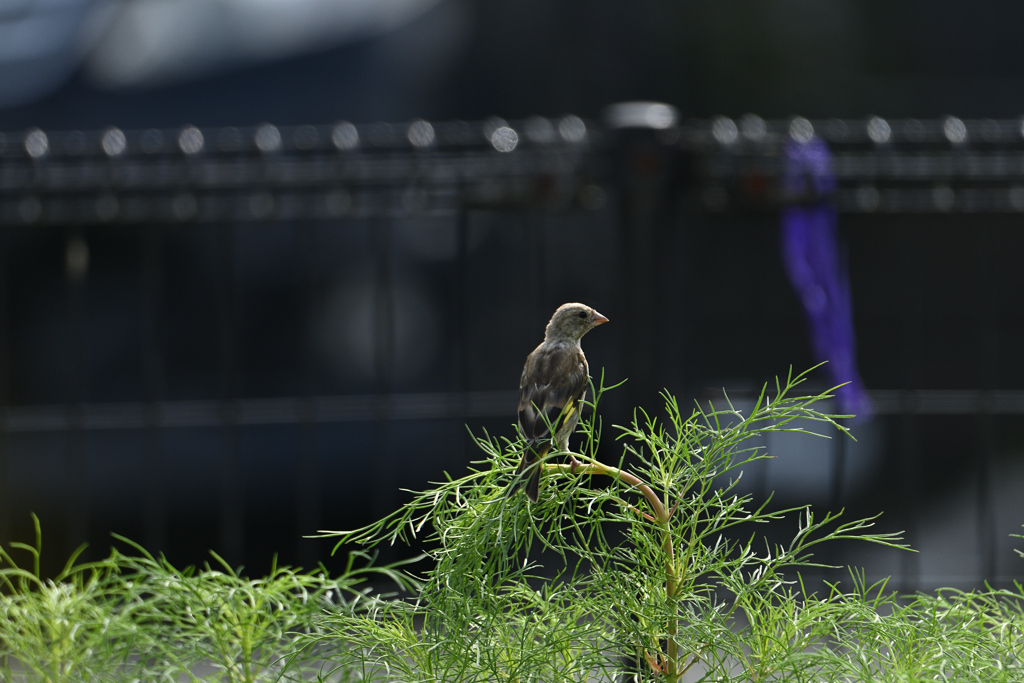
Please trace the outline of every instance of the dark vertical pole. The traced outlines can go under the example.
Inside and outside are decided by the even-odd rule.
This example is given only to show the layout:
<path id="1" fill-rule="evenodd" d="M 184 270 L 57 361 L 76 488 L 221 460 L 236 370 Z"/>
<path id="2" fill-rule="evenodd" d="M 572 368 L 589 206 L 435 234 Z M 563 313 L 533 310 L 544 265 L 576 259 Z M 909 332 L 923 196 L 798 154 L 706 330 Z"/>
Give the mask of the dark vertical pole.
<path id="1" fill-rule="evenodd" d="M 83 426 L 83 413 L 86 396 L 86 293 L 85 289 L 90 257 L 88 245 L 79 227 L 69 233 L 64 256 L 68 287 L 69 319 L 68 349 L 70 392 L 69 427 L 67 438 L 68 478 L 69 485 L 67 505 L 68 552 L 88 540 L 89 526 L 88 470 L 86 461 Z"/>
<path id="2" fill-rule="evenodd" d="M 162 283 L 163 279 L 162 256 L 162 226 L 158 224 L 141 226 L 141 265 L 143 368 L 146 401 L 145 468 L 147 495 L 145 500 L 144 519 L 145 547 L 152 553 L 166 552 L 167 503 L 164 482 L 164 458 L 159 406 L 165 395 L 163 351 L 162 347 L 163 329 Z"/>
<path id="3" fill-rule="evenodd" d="M 223 430 L 220 530 L 220 548 L 225 560 L 234 565 L 242 563 L 244 540 L 244 491 L 241 472 L 237 398 L 240 387 L 237 332 L 240 315 L 240 306 L 236 268 L 235 239 L 236 224 L 226 223 L 219 228 L 220 279 L 219 296 L 219 328 L 221 360 L 220 393 Z"/>
<path id="4" fill-rule="evenodd" d="M 633 147 L 629 152 L 628 198 L 623 207 L 623 221 L 619 244 L 623 269 L 620 282 L 625 305 L 621 307 L 628 336 L 628 355 L 634 405 L 648 403 L 650 392 L 654 389 L 656 381 L 655 349 L 656 333 L 653 311 L 656 298 L 655 279 L 655 236 L 657 217 L 661 159 L 653 145 L 649 143 Z"/>
<path id="5" fill-rule="evenodd" d="M 391 419 L 392 413 L 388 395 L 392 386 L 394 362 L 394 280 L 392 272 L 392 228 L 389 217 L 384 216 L 370 221 L 371 239 L 374 256 L 373 318 L 374 322 L 374 391 L 377 396 L 376 416 L 377 422 L 375 430 L 378 435 L 376 442 L 374 508 L 375 518 L 382 517 L 393 509 L 395 498 L 395 461 L 390 442 L 389 434 L 393 426 Z"/>
<path id="6" fill-rule="evenodd" d="M 831 433 L 832 466 L 830 474 L 830 510 L 840 510 L 844 505 L 845 468 L 847 460 L 848 438 L 839 432 Z M 836 420 L 840 424 L 847 427 L 846 420 Z"/>
<path id="7" fill-rule="evenodd" d="M 6 229 L 0 232 L 0 409 L 6 411 L 11 405 L 11 379 L 10 375 L 11 365 L 10 361 L 12 340 L 10 320 L 10 307 L 9 262 L 10 236 Z M 10 447 L 6 416 L 0 422 L 0 543 L 5 545 L 11 541 L 13 511 L 10 502 L 11 489 L 10 482 Z"/>
<path id="8" fill-rule="evenodd" d="M 471 377 L 472 360 L 470 355 L 471 343 L 470 310 L 472 305 L 470 285 L 471 281 L 469 257 L 469 233 L 470 229 L 469 212 L 465 207 L 461 207 L 458 215 L 456 229 L 457 250 L 456 259 L 456 333 L 458 337 L 454 346 L 457 353 L 455 364 L 457 382 L 454 388 L 462 396 L 457 427 L 469 417 L 469 392 L 472 386 Z M 462 456 L 461 466 L 469 461 L 469 440 L 461 429 L 456 429 L 459 447 L 458 451 Z"/>
<path id="9" fill-rule="evenodd" d="M 298 393 L 300 417 L 298 426 L 299 448 L 298 475 L 296 479 L 296 513 L 295 517 L 298 561 L 301 566 L 310 567 L 320 561 L 315 540 L 302 538 L 319 530 L 322 499 L 317 452 L 315 444 L 313 423 L 315 410 L 314 401 L 315 382 L 312 350 L 309 338 L 309 332 L 316 277 L 314 270 L 316 261 L 316 226 L 312 224 L 303 224 L 291 227 L 295 238 L 296 290 L 296 303 L 298 314 Z"/>
<path id="10" fill-rule="evenodd" d="M 673 262 L 664 252 L 672 219 L 670 186 L 674 178 L 673 154 L 654 131 L 643 129 L 618 130 L 615 165 L 620 199 L 620 223 L 618 239 L 618 302 L 614 315 L 618 331 L 620 367 L 626 368 L 629 380 L 618 400 L 626 400 L 626 408 L 642 405 L 651 406 L 657 399 L 657 392 L 667 384 L 661 359 L 664 352 L 675 352 L 662 341 L 666 333 L 665 312 L 671 310 L 671 294 L 665 291 L 673 281 L 662 271 Z"/>
<path id="11" fill-rule="evenodd" d="M 903 363 L 903 387 L 906 396 L 899 420 L 898 452 L 895 459 L 896 463 L 897 499 L 901 501 L 902 526 L 906 531 L 906 542 L 915 547 L 919 535 L 920 523 L 918 516 L 921 505 L 921 492 L 920 479 L 922 472 L 920 460 L 918 404 L 913 392 L 919 388 L 920 369 L 919 364 L 921 330 L 920 307 L 922 301 L 921 290 L 921 269 L 920 258 L 913 239 L 907 239 L 903 244 L 905 251 L 904 285 L 902 291 L 904 296 L 902 322 L 900 326 Z M 917 590 L 920 580 L 920 561 L 917 553 L 901 553 L 900 591 L 911 592 Z"/>
<path id="12" fill-rule="evenodd" d="M 844 508 L 845 486 L 845 473 L 848 461 L 849 447 L 849 437 L 835 430 L 831 435 L 832 441 L 832 464 L 830 488 L 830 504 L 831 510 L 838 510 Z M 849 273 L 847 253 L 844 243 L 840 243 L 842 266 L 842 272 Z M 849 420 L 836 420 L 840 425 L 850 427 Z M 832 564 L 841 564 L 840 560 Z"/>
<path id="13" fill-rule="evenodd" d="M 999 303 L 999 288 L 996 282 L 997 252 L 994 226 L 980 232 L 978 237 L 979 249 L 978 261 L 980 293 L 977 310 L 980 318 L 977 324 L 980 360 L 979 366 L 980 386 L 984 394 L 982 410 L 978 417 L 978 439 L 976 504 L 977 508 L 977 531 L 982 579 L 986 581 L 995 581 L 996 569 L 996 525 L 992 486 L 993 464 L 996 456 L 997 440 L 996 419 L 993 414 L 991 392 L 997 388 L 999 348 L 998 319 Z"/>
<path id="14" fill-rule="evenodd" d="M 530 271 L 530 299 L 532 306 L 532 314 L 536 319 L 536 323 L 542 328 L 557 305 L 563 302 L 552 303 L 547 296 L 547 237 L 542 216 L 534 211 L 527 209 L 524 214 L 526 241 L 526 246 L 529 253 L 528 260 Z"/>
<path id="15" fill-rule="evenodd" d="M 829 511 L 836 512 L 844 508 L 845 488 L 845 471 L 847 459 L 849 438 L 837 430 L 830 431 L 831 466 L 829 486 Z M 845 558 L 845 550 L 841 544 L 826 544 L 822 549 L 822 556 L 825 564 L 841 567 L 849 565 Z M 840 425 L 849 426 L 846 420 L 836 420 Z M 822 571 L 827 574 L 834 571 L 823 567 Z M 842 580 L 842 572 L 834 578 Z"/>
<path id="16" fill-rule="evenodd" d="M 982 581 L 994 581 L 996 577 L 997 558 L 996 547 L 996 523 L 993 496 L 992 478 L 997 436 L 995 417 L 992 412 L 990 387 L 984 387 L 985 395 L 982 411 L 978 416 L 979 450 L 976 465 L 977 488 L 976 493 L 977 523 L 976 535 L 978 539 L 979 566 Z"/>
<path id="17" fill-rule="evenodd" d="M 681 163 L 679 158 L 669 154 L 670 165 L 666 181 L 665 215 L 661 218 L 655 244 L 657 257 L 655 315 L 661 314 L 661 329 L 658 389 L 667 389 L 677 396 L 686 396 L 682 369 L 685 363 L 687 350 L 687 336 L 695 331 L 687 328 L 686 296 L 689 288 L 684 241 L 683 205 L 680 197 Z"/>

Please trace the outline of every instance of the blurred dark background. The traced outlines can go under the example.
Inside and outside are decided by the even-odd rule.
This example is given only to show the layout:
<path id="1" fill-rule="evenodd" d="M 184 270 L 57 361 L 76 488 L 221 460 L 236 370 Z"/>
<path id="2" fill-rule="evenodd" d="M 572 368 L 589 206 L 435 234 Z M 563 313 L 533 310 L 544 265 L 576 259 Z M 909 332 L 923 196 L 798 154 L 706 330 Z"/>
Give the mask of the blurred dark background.
<path id="1" fill-rule="evenodd" d="M 288 17 L 262 3 L 0 0 L 0 130 L 6 131 L 8 168 L 27 130 L 82 131 L 281 126 L 363 124 L 577 115 L 590 123 L 595 161 L 587 172 L 601 193 L 565 202 L 519 201 L 426 216 L 373 212 L 317 221 L 233 218 L 181 224 L 123 218 L 98 226 L 72 218 L 2 228 L 2 398 L 9 408 L 3 440 L 0 543 L 29 536 L 29 510 L 39 514 L 53 564 L 85 539 L 100 553 L 114 530 L 184 563 L 201 562 L 210 547 L 259 573 L 276 551 L 285 563 L 329 562 L 329 544 L 300 537 L 315 530 L 353 528 L 395 508 L 403 493 L 461 469 L 474 457 L 464 427 L 511 435 L 518 373 L 556 305 L 573 299 L 592 304 L 613 321 L 584 340 L 593 373 L 632 381 L 608 399 L 606 422 L 625 421 L 633 404 L 656 406 L 663 386 L 687 400 L 727 387 L 741 399 L 773 376 L 814 365 L 803 314 L 780 260 L 777 213 L 769 208 L 709 212 L 693 192 L 687 164 L 643 141 L 598 134 L 605 106 L 626 100 L 655 100 L 676 106 L 682 121 L 753 112 L 767 119 L 839 117 L 1015 119 L 1024 113 L 1024 6 L 992 2 L 638 2 L 411 0 L 384 11 L 370 3 L 291 2 Z M 795 467 L 774 461 L 752 479 L 785 502 L 886 512 L 884 529 L 905 529 L 919 556 L 852 550 L 842 561 L 868 565 L 869 575 L 895 573 L 903 588 L 1006 582 L 1022 573 L 1008 536 L 1024 523 L 1024 430 L 1016 408 L 1000 412 L 960 399 L 975 392 L 1024 391 L 1020 214 L 907 212 L 840 214 L 840 237 L 850 277 L 861 375 L 880 406 L 874 418 L 854 424 L 857 444 L 793 444 Z M 947 391 L 956 407 L 930 411 L 895 399 L 919 391 Z M 421 394 L 451 409 L 394 409 Z"/>

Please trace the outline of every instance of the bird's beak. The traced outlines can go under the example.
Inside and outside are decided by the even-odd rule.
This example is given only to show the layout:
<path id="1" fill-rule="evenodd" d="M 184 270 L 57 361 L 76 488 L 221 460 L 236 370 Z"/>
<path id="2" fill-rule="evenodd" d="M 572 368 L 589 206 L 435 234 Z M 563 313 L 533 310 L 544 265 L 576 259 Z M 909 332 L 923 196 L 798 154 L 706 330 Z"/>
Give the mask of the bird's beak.
<path id="1" fill-rule="evenodd" d="M 596 326 L 605 323 L 609 321 L 609 319 L 596 311 L 594 311 L 595 316 L 593 325 Z"/>

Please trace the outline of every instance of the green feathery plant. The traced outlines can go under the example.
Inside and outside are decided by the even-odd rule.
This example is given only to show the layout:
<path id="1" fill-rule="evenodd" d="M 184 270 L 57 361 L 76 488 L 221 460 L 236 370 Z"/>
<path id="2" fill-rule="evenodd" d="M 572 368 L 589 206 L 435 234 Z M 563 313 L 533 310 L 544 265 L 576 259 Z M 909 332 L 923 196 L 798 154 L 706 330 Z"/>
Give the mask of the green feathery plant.
<path id="1" fill-rule="evenodd" d="M 368 681 L 556 683 L 562 681 L 737 681 L 850 682 L 971 681 L 1024 682 L 1024 587 L 899 596 L 854 569 L 847 589 L 832 583 L 817 591 L 807 590 L 798 571 L 821 566 L 812 555 L 818 543 L 852 538 L 902 548 L 897 535 L 870 532 L 874 518 L 842 523 L 837 513 L 816 517 L 808 507 L 774 511 L 736 487 L 742 468 L 768 455 L 760 445 L 771 431 L 803 432 L 808 420 L 845 428 L 813 406 L 830 394 L 794 395 L 806 372 L 763 392 L 748 412 L 730 404 L 684 413 L 672 396 L 665 395 L 665 418 L 638 411 L 631 425 L 618 428 L 624 456 L 613 466 L 596 460 L 602 427 L 595 409 L 606 388 L 602 378 L 581 428 L 584 441 L 573 465 L 565 453 L 553 453 L 544 461 L 540 504 L 530 504 L 517 488 L 517 467 L 525 442 L 482 435 L 474 439 L 485 455 L 464 477 L 447 479 L 386 518 L 357 531 L 324 533 L 367 548 L 422 537 L 433 565 L 418 579 L 401 566 L 374 567 L 363 550 L 352 554 L 347 569 L 334 579 L 321 567 L 309 573 L 274 565 L 268 577 L 249 579 L 214 555 L 214 566 L 180 569 L 124 538 L 130 552 L 114 551 L 105 560 L 77 565 L 81 547 L 52 581 L 40 575 L 41 536 L 37 519 L 35 545 L 10 544 L 31 557 L 31 568 L 21 568 L 8 550 L 0 547 L 0 680 L 51 683 L 169 681 Z M 744 526 L 778 521 L 796 515 L 798 531 L 787 545 L 772 544 Z M 379 593 L 367 581 L 383 579 L 408 597 Z"/>
<path id="2" fill-rule="evenodd" d="M 183 673 L 190 681 L 211 680 L 239 683 L 304 680 L 320 671 L 319 650 L 302 659 L 294 656 L 297 641 L 317 631 L 320 616 L 360 610 L 388 596 L 375 595 L 364 582 L 371 576 L 390 579 L 406 590 L 415 590 L 416 584 L 393 567 L 354 568 L 355 560 L 371 560 L 361 552 L 350 555 L 348 566 L 339 577 L 330 578 L 323 567 L 309 573 L 273 564 L 267 577 L 251 579 L 240 574 L 215 553 L 211 553 L 217 565 L 178 570 L 163 557 L 155 557 L 129 539 L 116 536 L 138 553 L 129 555 L 115 551 L 110 561 L 119 567 L 123 600 L 141 604 L 132 617 L 148 637 L 135 643 L 144 679 L 155 679 L 163 675 L 174 681 Z M 197 666 L 210 671 L 209 675 L 199 675 Z"/>
<path id="3" fill-rule="evenodd" d="M 162 556 L 156 558 L 136 543 L 115 535 L 138 554 L 114 551 L 103 561 L 75 565 L 85 545 L 74 552 L 59 576 L 45 581 L 40 575 L 41 532 L 35 516 L 36 545 L 12 543 L 12 547 L 30 553 L 32 570 L 20 568 L 6 548 L 0 552 L 0 635 L 0 681 L 55 683 L 170 681 L 245 683 L 306 680 L 320 675 L 323 661 L 345 644 L 324 642 L 318 648 L 298 647 L 297 642 L 317 632 L 321 616 L 369 609 L 373 604 L 392 597 L 375 591 L 366 580 L 377 579 L 413 592 L 418 586 L 395 566 L 373 567 L 369 555 L 352 553 L 346 570 L 332 579 L 322 566 L 308 573 L 274 564 L 268 576 L 249 580 L 212 552 L 216 566 L 176 568 Z M 357 560 L 368 566 L 355 568 Z"/>
<path id="4" fill-rule="evenodd" d="M 561 462 L 568 454 L 553 452 L 543 464 L 541 502 L 532 505 L 516 492 L 517 466 L 525 441 L 473 436 L 485 456 L 467 475 L 439 483 L 384 519 L 354 532 L 324 532 L 344 542 L 372 546 L 424 537 L 434 564 L 415 599 L 379 604 L 366 613 L 331 616 L 311 642 L 330 637 L 350 643 L 342 666 L 363 680 L 535 682 L 613 680 L 632 671 L 637 680 L 679 681 L 688 671 L 706 670 L 753 680 L 776 679 L 808 663 L 807 654 L 835 640 L 834 615 L 849 599 L 836 591 L 821 601 L 792 582 L 798 568 L 821 567 L 811 552 L 820 542 L 854 539 L 902 548 L 897 534 L 869 532 L 874 518 L 841 523 L 837 512 L 818 517 L 808 507 L 774 511 L 736 488 L 742 468 L 769 455 L 759 444 L 768 432 L 802 432 L 807 421 L 826 423 L 846 434 L 838 416 L 817 412 L 813 405 L 831 394 L 793 395 L 806 372 L 762 392 L 746 415 L 731 404 L 684 413 L 675 399 L 666 393 L 664 419 L 638 410 L 631 425 L 618 428 L 625 454 L 615 467 L 596 458 L 602 432 L 596 408 L 607 386 L 592 387 L 589 416 L 579 424 L 584 440 L 575 465 Z M 753 533 L 741 537 L 743 526 L 776 520 L 798 513 L 799 529 L 788 546 L 766 545 Z"/>
<path id="5" fill-rule="evenodd" d="M 35 544 L 11 543 L 11 547 L 29 553 L 32 563 L 31 569 L 20 568 L 7 549 L 0 549 L 0 604 L 0 680 L 11 681 L 18 677 L 48 683 L 100 680 L 126 663 L 132 653 L 136 628 L 132 621 L 134 605 L 121 605 L 121 594 L 114 579 L 116 571 L 109 563 L 74 564 L 86 546 L 81 546 L 73 553 L 62 571 L 52 580 L 44 579 L 40 571 L 42 540 L 39 520 L 34 514 Z"/>

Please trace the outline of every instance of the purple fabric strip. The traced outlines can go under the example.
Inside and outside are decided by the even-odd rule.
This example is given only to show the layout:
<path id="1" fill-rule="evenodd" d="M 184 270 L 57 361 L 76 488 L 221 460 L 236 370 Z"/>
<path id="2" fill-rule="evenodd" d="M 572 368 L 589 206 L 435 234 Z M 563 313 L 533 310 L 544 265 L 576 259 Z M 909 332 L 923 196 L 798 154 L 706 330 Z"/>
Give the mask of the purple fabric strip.
<path id="1" fill-rule="evenodd" d="M 847 383 L 835 392 L 839 410 L 863 418 L 871 415 L 871 404 L 857 370 L 851 298 L 848 277 L 839 255 L 836 208 L 830 199 L 837 183 L 831 169 L 831 155 L 826 144 L 816 137 L 806 142 L 788 141 L 784 150 L 783 191 L 791 201 L 781 212 L 782 255 L 788 275 L 803 304 L 808 321 L 813 353 L 818 361 L 829 361 L 824 368 L 834 385 Z"/>

